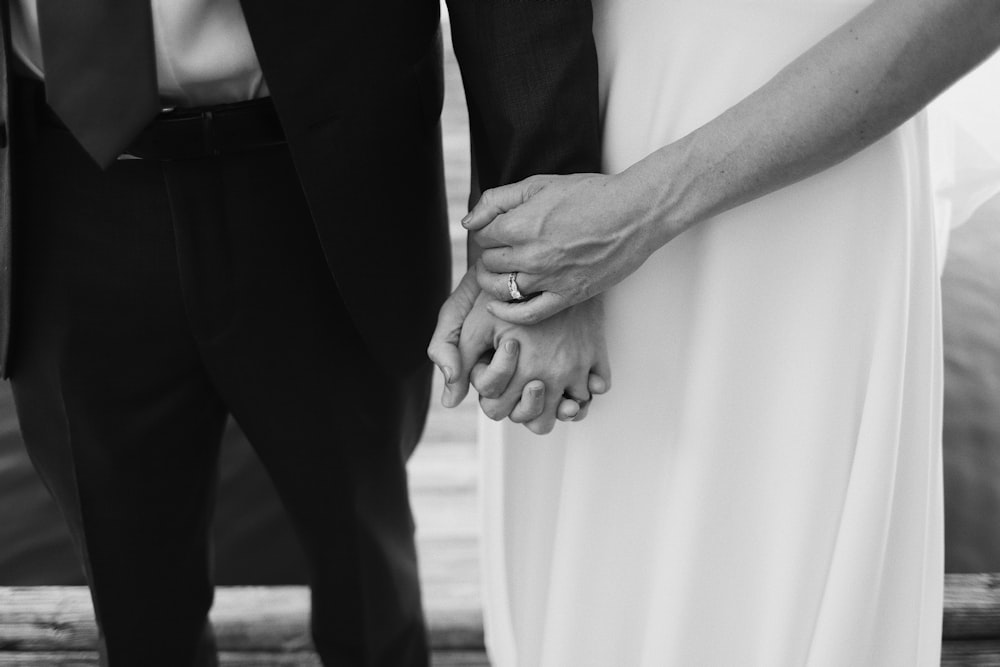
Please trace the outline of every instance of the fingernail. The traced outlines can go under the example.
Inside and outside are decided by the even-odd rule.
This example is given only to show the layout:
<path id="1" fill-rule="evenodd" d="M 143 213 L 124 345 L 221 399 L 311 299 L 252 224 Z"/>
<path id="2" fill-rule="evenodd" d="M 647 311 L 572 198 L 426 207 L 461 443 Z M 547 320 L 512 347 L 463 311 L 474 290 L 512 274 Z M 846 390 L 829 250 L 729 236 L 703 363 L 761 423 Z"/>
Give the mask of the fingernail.
<path id="1" fill-rule="evenodd" d="M 467 227 L 470 221 L 472 216 L 471 212 L 468 212 L 462 219 L 460 223 L 463 227 Z"/>
<path id="2" fill-rule="evenodd" d="M 505 350 L 509 353 L 514 354 L 517 350 L 518 344 L 516 340 L 509 340 L 505 342 Z"/>
<path id="3" fill-rule="evenodd" d="M 544 387 L 540 386 L 533 386 L 529 388 L 529 391 L 532 396 L 538 396 L 543 393 Z"/>
<path id="4" fill-rule="evenodd" d="M 452 369 L 448 367 L 443 367 L 442 370 L 446 383 L 450 384 L 452 382 L 454 375 Z"/>

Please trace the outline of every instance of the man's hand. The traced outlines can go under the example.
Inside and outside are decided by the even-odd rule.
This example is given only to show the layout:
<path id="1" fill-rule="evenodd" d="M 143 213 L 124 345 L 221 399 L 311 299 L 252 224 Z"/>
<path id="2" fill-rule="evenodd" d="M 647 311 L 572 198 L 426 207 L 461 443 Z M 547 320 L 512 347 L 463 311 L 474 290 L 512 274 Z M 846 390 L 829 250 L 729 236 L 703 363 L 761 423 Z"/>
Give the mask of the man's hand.
<path id="1" fill-rule="evenodd" d="M 476 283 L 474 269 L 469 269 L 452 294 L 444 303 L 439 311 L 438 321 L 427 350 L 429 359 L 436 365 L 446 381 L 441 403 L 448 408 L 454 407 L 461 403 L 468 391 L 470 369 L 463 369 L 459 346 L 462 327 L 466 318 L 471 311 L 480 293 L 480 289 Z M 503 355 L 499 355 L 498 364 L 504 363 L 505 359 Z M 488 351 L 485 346 L 478 354 L 482 355 Z"/>
<path id="2" fill-rule="evenodd" d="M 456 407 L 467 394 L 470 382 L 476 387 L 487 414 L 500 419 L 507 417 L 518 423 L 529 423 L 539 419 L 548 405 L 545 383 L 537 378 L 524 383 L 520 390 L 520 399 L 511 403 L 512 391 L 517 390 L 510 384 L 518 369 L 520 344 L 517 338 L 511 337 L 500 340 L 498 326 L 507 331 L 512 327 L 491 316 L 484 308 L 489 299 L 479 299 L 480 291 L 475 280 L 475 271 L 471 268 L 441 309 L 436 330 L 428 347 L 428 355 L 441 371 L 446 381 L 442 402 L 447 407 Z M 556 418 L 565 421 L 578 421 L 586 417 L 587 405 L 586 396 L 604 393 L 610 386 L 610 373 L 604 370 L 603 375 L 591 374 L 587 380 L 587 392 L 572 398 L 562 397 L 556 410 Z M 465 323 L 478 302 L 479 307 L 470 324 Z M 596 329 L 603 333 L 603 322 L 599 322 Z M 459 340 L 463 340 L 463 349 L 459 350 Z"/>
<path id="3" fill-rule="evenodd" d="M 535 176 L 520 182 L 486 191 L 461 224 L 474 233 L 473 238 L 484 250 L 479 262 L 477 279 L 481 288 L 500 302 L 491 305 L 490 311 L 501 319 L 518 324 L 530 324 L 542 321 L 563 309 L 588 299 L 620 281 L 639 267 L 651 253 L 667 240 L 655 224 L 648 220 L 652 207 L 647 200 L 652 189 L 643 187 L 640 179 L 626 172 L 616 176 L 585 174 L 565 176 Z M 511 302 L 508 275 L 516 272 L 516 285 L 523 295 L 536 295 L 524 302 Z"/>
<path id="4" fill-rule="evenodd" d="M 610 373 L 604 336 L 602 303 L 599 297 L 569 309 L 538 325 L 527 327 L 509 324 L 490 314 L 486 307 L 492 299 L 483 292 L 464 322 L 459 345 L 462 366 L 468 367 L 476 364 L 482 349 L 495 347 L 498 351 L 487 370 L 478 364 L 471 381 L 480 393 L 480 405 L 486 415 L 496 421 L 507 417 L 539 434 L 551 432 L 557 419 L 567 421 L 584 419 L 591 397 L 610 389 Z M 514 351 L 518 352 L 516 368 L 506 362 L 497 365 L 496 358 L 502 354 L 507 360 Z"/>

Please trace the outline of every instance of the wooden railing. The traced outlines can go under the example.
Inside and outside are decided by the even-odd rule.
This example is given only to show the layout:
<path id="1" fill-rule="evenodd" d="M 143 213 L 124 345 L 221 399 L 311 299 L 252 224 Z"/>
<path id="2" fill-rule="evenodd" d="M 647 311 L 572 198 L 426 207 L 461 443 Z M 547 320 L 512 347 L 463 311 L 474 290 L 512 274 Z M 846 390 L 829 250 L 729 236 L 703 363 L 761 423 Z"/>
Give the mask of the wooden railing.
<path id="1" fill-rule="evenodd" d="M 211 616 L 222 665 L 319 666 L 308 631 L 309 596 L 307 587 L 246 587 L 218 588 Z M 85 587 L 0 587 L 0 665 L 61 666 L 97 665 L 97 634 L 89 593 Z M 480 612 L 459 600 L 438 600 L 427 611 L 435 666 L 486 666 Z"/>
<path id="2" fill-rule="evenodd" d="M 97 665 L 96 643 L 97 637 L 89 595 L 84 587 L 0 587 L 0 665 Z M 309 595 L 305 587 L 219 588 L 211 615 L 223 665 L 321 665 L 312 650 L 308 630 Z M 947 575 L 943 631 L 943 665 L 1000 665 L 1000 574 Z M 428 591 L 428 619 L 435 666 L 486 666 L 480 608 L 470 604 L 468 595 L 449 596 L 445 590 Z"/>
<path id="3" fill-rule="evenodd" d="M 956 666 L 965 665 L 1000 665 L 1000 573 L 986 574 L 946 574 L 943 629 L 942 665 Z"/>

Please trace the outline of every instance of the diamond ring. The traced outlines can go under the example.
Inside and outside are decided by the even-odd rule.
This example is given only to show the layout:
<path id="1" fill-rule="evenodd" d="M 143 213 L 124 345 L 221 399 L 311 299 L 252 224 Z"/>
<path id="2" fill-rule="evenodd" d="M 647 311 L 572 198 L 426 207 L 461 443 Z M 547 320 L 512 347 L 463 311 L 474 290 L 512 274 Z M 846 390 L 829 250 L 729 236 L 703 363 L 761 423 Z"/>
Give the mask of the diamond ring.
<path id="1" fill-rule="evenodd" d="M 512 272 L 508 274 L 507 281 L 507 287 L 512 301 L 521 301 L 525 299 L 518 287 L 516 279 L 517 272 Z"/>

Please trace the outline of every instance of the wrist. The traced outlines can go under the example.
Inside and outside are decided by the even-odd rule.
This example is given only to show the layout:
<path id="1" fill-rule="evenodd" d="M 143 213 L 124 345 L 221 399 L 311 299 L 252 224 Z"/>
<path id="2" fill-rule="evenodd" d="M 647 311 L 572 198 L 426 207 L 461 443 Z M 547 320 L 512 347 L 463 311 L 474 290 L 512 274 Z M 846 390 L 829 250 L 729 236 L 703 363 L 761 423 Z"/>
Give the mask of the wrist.
<path id="1" fill-rule="evenodd" d="M 699 154 L 694 134 L 663 147 L 630 167 L 619 175 L 635 183 L 633 187 L 642 191 L 643 211 L 637 212 L 648 232 L 654 250 L 664 245 L 689 228 L 713 214 L 721 203 L 717 199 L 718 189 L 704 186 L 717 177 L 712 173 L 716 166 L 707 164 Z"/>

